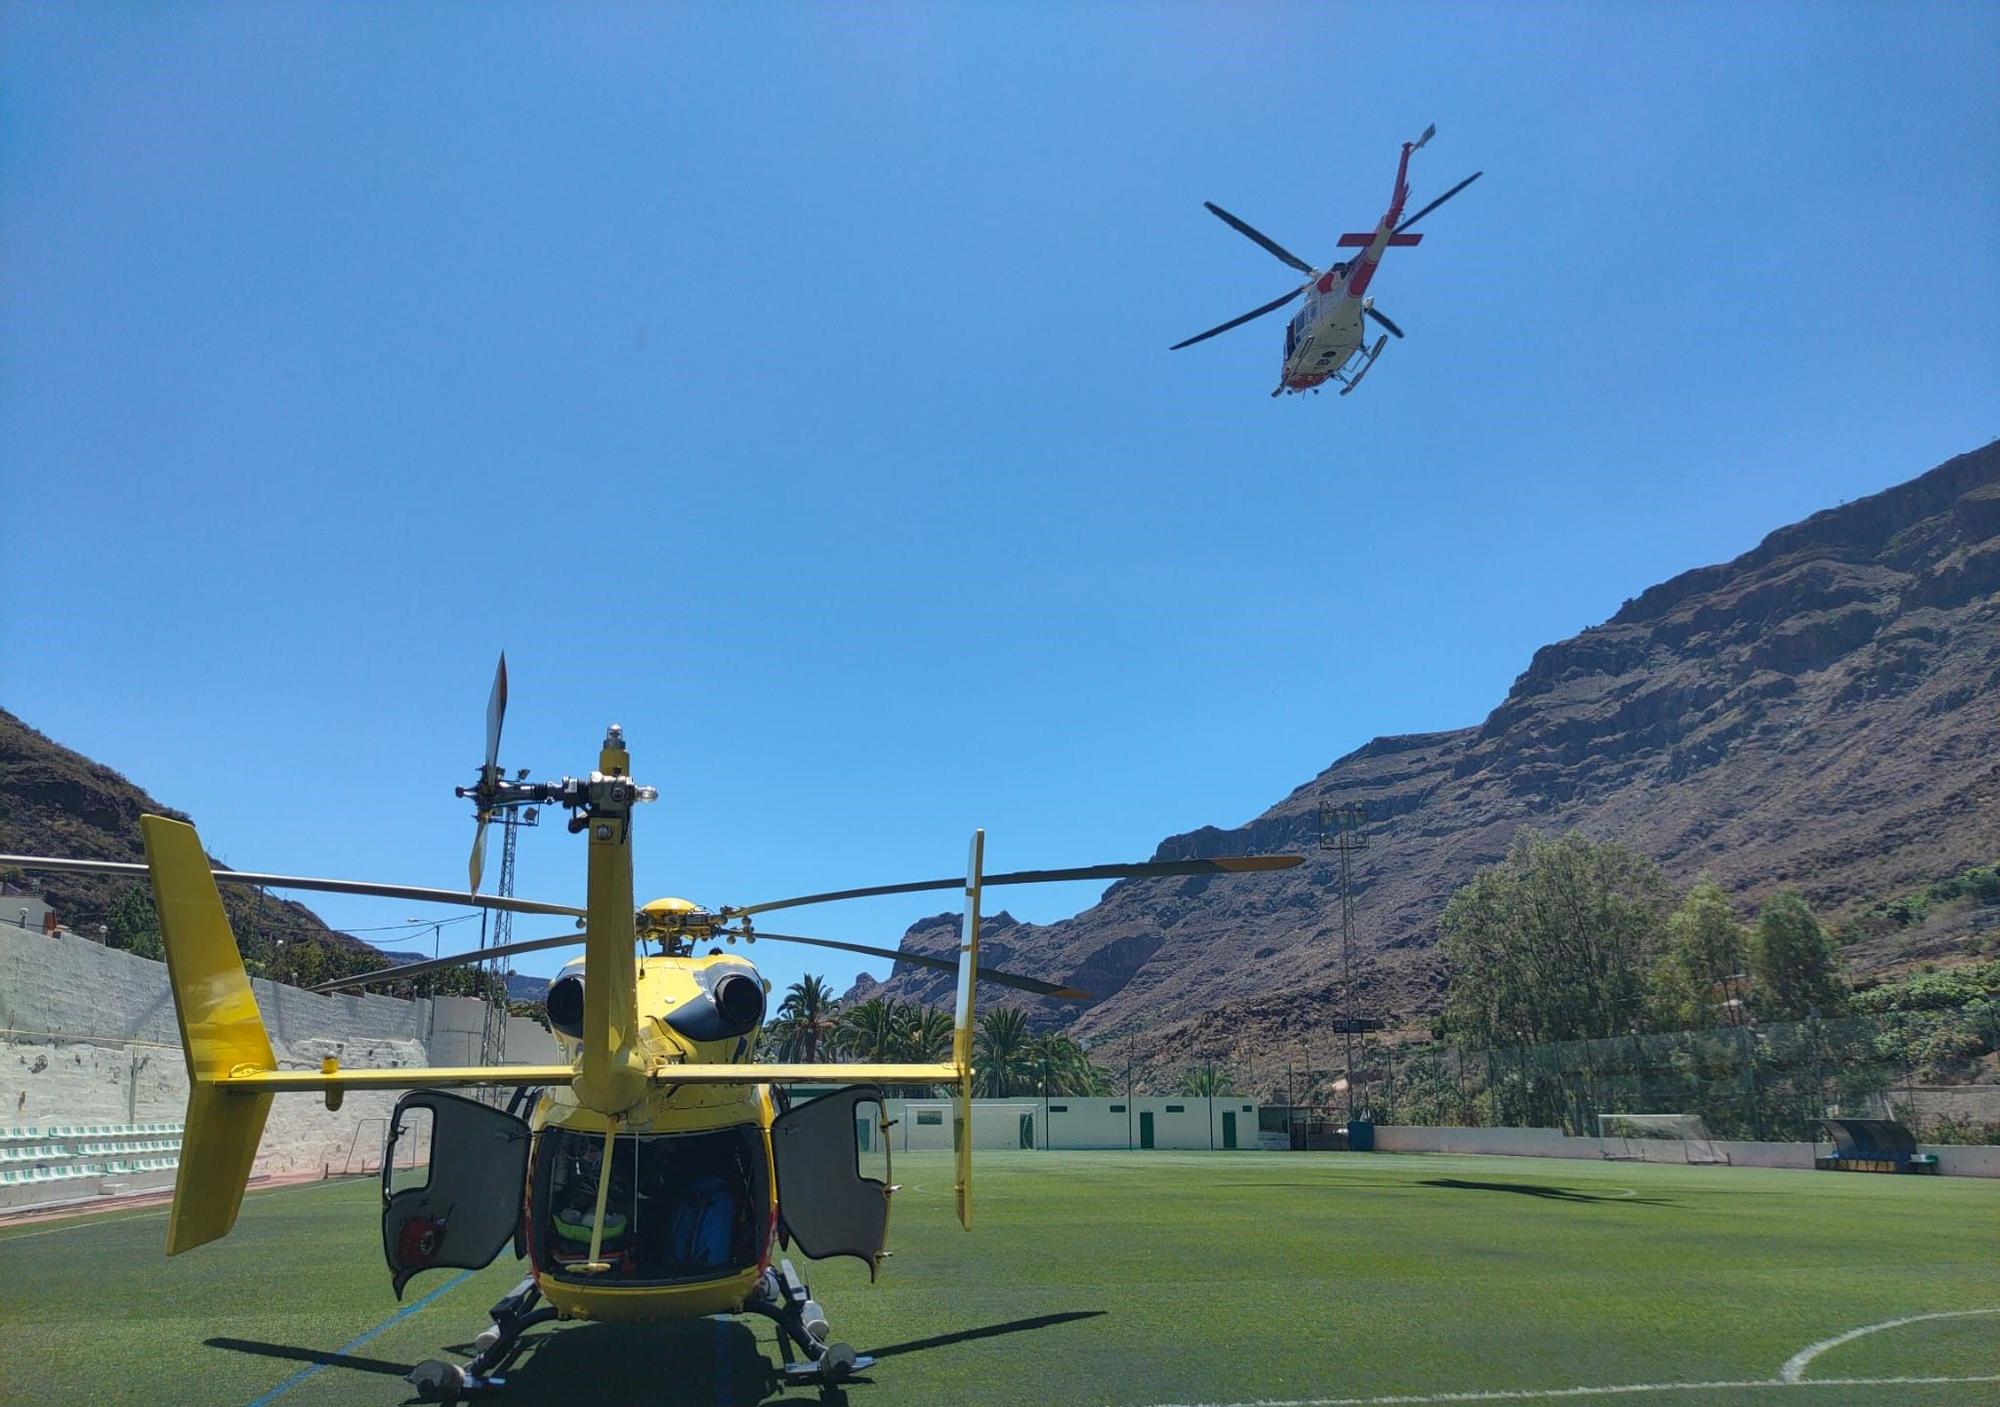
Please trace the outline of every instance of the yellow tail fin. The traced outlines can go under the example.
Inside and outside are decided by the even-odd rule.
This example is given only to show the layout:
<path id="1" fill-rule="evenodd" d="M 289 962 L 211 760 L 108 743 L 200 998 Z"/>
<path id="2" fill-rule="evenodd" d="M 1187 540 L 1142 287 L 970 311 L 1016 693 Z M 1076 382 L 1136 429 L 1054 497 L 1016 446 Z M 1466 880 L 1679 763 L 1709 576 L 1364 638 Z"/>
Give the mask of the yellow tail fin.
<path id="1" fill-rule="evenodd" d="M 215 1082 L 237 1072 L 270 1072 L 277 1064 L 203 847 L 193 826 L 155 816 L 144 816 L 141 825 L 190 1083 L 174 1198 L 168 1222 L 167 1254 L 172 1255 L 226 1235 L 236 1219 L 271 1104 L 271 1093 L 218 1088 Z"/>

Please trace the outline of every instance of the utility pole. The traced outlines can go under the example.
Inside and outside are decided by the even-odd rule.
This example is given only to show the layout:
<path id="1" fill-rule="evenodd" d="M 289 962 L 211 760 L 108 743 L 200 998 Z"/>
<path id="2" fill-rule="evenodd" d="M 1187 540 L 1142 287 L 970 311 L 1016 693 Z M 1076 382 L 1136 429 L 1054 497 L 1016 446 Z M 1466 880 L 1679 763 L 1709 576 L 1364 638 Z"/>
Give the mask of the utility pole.
<path id="1" fill-rule="evenodd" d="M 1338 850 L 1340 864 L 1341 942 L 1340 1023 L 1343 1034 L 1346 1075 L 1345 1106 L 1348 1121 L 1354 1118 L 1354 1091 L 1356 1080 L 1354 1043 L 1355 1021 L 1352 1006 L 1352 942 L 1353 904 L 1351 888 L 1352 855 L 1368 847 L 1366 806 L 1351 801 L 1336 808 L 1322 801 L 1320 809 L 1321 829 L 1320 848 Z"/>
<path id="2" fill-rule="evenodd" d="M 1128 1031 L 1126 1043 L 1127 1048 L 1126 1093 L 1126 1106 L 1128 1117 L 1128 1152 L 1132 1149 L 1134 1141 L 1133 1130 L 1133 1073 L 1131 1036 Z"/>

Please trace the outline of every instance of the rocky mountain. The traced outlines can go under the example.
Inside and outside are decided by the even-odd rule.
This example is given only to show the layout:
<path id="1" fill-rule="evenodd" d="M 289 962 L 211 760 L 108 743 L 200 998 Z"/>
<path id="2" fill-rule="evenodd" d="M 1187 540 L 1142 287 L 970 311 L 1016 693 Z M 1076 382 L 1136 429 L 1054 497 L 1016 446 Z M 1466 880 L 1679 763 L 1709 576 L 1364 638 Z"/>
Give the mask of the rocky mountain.
<path id="1" fill-rule="evenodd" d="M 1029 1003 L 1034 1018 L 1098 1039 L 1144 1029 L 1146 1046 L 1220 1058 L 1282 1032 L 1319 1025 L 1337 1010 L 1340 971 L 1338 857 L 1321 849 L 1321 804 L 1364 803 L 1372 844 L 1354 858 L 1356 1011 L 1419 1026 L 1439 1007 L 1445 979 L 1432 951 L 1443 903 L 1479 867 L 1499 859 L 1522 826 L 1615 839 L 1655 858 L 1677 883 L 1707 872 L 1747 904 L 1788 885 L 1826 909 L 1912 888 L 2000 854 L 2000 441 L 1899 486 L 1780 529 L 1733 562 L 1693 570 L 1644 591 L 1603 624 L 1540 650 L 1484 722 L 1454 731 L 1379 738 L 1339 760 L 1247 824 L 1170 836 L 1157 858 L 1303 851 L 1307 864 L 1276 876 L 1117 884 L 1079 916 L 1042 927 L 998 917 L 985 928 L 984 961 L 1065 981 L 1095 994 L 1094 1004 Z M 870 993 L 949 1002 L 949 978 L 903 967 Z M 912 950 L 949 951 L 957 917 L 948 914 L 914 924 L 902 942 Z M 1892 938 L 1847 955 L 1860 970 L 1910 959 L 1910 943 Z"/>
<path id="2" fill-rule="evenodd" d="M 138 819 L 148 813 L 188 819 L 185 814 L 165 806 L 117 772 L 55 742 L 4 710 L 0 710 L 0 852 L 144 862 Z M 273 940 L 310 943 L 376 960 L 378 951 L 358 939 L 331 929 L 303 904 L 227 886 L 221 891 L 231 922 L 246 947 Z M 64 925 L 80 933 L 94 934 L 121 898 L 140 881 L 113 875 L 0 872 L 0 877 L 47 900 Z"/>

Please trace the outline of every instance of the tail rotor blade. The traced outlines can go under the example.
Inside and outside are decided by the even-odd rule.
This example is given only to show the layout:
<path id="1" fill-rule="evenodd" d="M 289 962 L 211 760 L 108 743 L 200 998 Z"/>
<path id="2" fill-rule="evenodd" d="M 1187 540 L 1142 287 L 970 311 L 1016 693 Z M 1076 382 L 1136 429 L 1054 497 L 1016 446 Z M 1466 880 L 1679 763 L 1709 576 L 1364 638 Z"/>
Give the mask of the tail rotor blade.
<path id="1" fill-rule="evenodd" d="M 503 650 L 499 657 L 486 711 L 486 732 L 484 761 L 485 779 L 490 781 L 496 767 L 508 692 L 505 655 Z"/>
<path id="2" fill-rule="evenodd" d="M 477 894 L 483 871 L 485 845 L 489 813 L 482 812 L 477 819 L 475 838 L 468 861 L 469 892 Z"/>
<path id="3" fill-rule="evenodd" d="M 1283 262 L 1303 273 L 1310 275 L 1316 271 L 1310 265 L 1245 222 L 1212 202 L 1204 202 L 1205 208 L 1243 235 L 1258 244 Z"/>
<path id="4" fill-rule="evenodd" d="M 1299 297 L 1305 290 L 1302 286 L 1258 308 L 1195 336 L 1173 345 L 1169 350 L 1178 350 L 1206 340 L 1278 309 Z"/>
<path id="5" fill-rule="evenodd" d="M 1380 312 L 1371 305 L 1365 309 L 1368 316 L 1376 321 L 1389 332 L 1399 339 L 1403 339 L 1405 335 L 1401 329 L 1389 318 Z"/>
<path id="6" fill-rule="evenodd" d="M 1410 216 L 1397 226 L 1394 233 L 1400 234 L 1407 230 L 1419 220 L 1436 209 L 1478 179 L 1484 172 L 1474 173 L 1457 184 Z"/>

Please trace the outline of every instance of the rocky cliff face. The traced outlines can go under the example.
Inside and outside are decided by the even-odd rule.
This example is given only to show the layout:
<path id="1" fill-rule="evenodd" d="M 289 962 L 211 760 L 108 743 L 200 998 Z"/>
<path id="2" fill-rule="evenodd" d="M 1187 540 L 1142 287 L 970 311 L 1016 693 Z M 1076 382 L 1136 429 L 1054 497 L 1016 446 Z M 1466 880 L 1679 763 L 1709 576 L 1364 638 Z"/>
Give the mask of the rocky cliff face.
<path id="1" fill-rule="evenodd" d="M 1320 849 L 1319 804 L 1366 803 L 1374 820 L 1371 847 L 1355 858 L 1356 1010 L 1408 1024 L 1439 1007 L 1444 979 L 1432 952 L 1441 907 L 1477 867 L 1500 859 L 1518 828 L 1577 829 L 1648 853 L 1681 883 L 1704 871 L 1748 902 L 1789 885 L 1824 907 L 1912 887 L 2000 854 L 2000 441 L 1892 489 L 1778 530 L 1736 561 L 1691 571 L 1645 591 L 1604 624 L 1538 651 L 1499 707 L 1474 728 L 1379 739 L 1346 756 L 1243 827 L 1200 830 L 1164 840 L 1158 858 L 1301 850 L 1307 865 L 1275 876 L 1116 884 L 1088 911 L 1049 926 L 993 923 L 982 956 L 993 965 L 1066 980 L 1096 995 L 1088 1008 L 1031 1002 L 1036 1017 L 1097 1038 L 1146 1027 L 1149 1045 L 1185 1044 L 1190 1054 L 1218 1056 L 1334 1014 L 1339 978 L 1338 857 Z M 902 969 L 878 992 L 948 1002 L 949 978 Z M 948 951 L 954 918 L 946 914 L 913 926 L 905 946 Z"/>
<path id="2" fill-rule="evenodd" d="M 4 710 L 0 710 L 0 852 L 139 862 L 145 859 L 138 821 L 143 813 L 187 819 L 185 814 L 166 807 L 118 773 L 56 743 Z M 305 905 L 235 888 L 224 888 L 222 898 L 237 931 L 376 956 L 376 950 L 360 940 L 330 929 Z M 46 898 L 64 926 L 92 936 L 120 898 L 140 880 L 104 875 L 0 871 L 0 877 Z"/>

